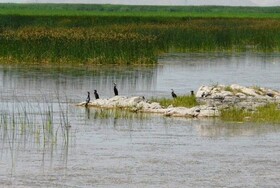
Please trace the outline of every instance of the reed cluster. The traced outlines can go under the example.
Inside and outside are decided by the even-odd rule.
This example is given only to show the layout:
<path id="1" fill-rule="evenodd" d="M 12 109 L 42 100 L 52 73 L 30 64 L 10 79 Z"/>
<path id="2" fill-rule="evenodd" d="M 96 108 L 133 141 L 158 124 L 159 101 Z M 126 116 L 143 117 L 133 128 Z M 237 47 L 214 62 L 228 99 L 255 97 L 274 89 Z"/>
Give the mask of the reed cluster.
<path id="1" fill-rule="evenodd" d="M 88 17 L 70 16 L 0 16 L 0 59 L 2 62 L 14 62 L 55 63 L 59 62 L 64 63 L 70 62 L 77 63 L 103 64 L 107 63 L 114 64 L 139 64 L 156 63 L 158 54 L 169 52 L 210 51 L 245 51 L 249 49 L 259 51 L 279 51 L 280 47 L 280 20 L 276 19 L 251 19 L 221 18 L 161 17 L 111 16 L 92 16 Z"/>
<path id="2" fill-rule="evenodd" d="M 7 141 L 4 139 L 12 139 L 8 142 L 19 142 L 20 139 L 28 140 L 34 143 L 46 145 L 56 145 L 58 141 L 61 141 L 63 145 L 68 145 L 70 137 L 70 125 L 68 117 L 68 109 L 59 102 L 59 111 L 55 110 L 54 104 L 50 103 L 43 99 L 44 103 L 39 102 L 37 103 L 27 101 L 23 102 L 16 100 L 12 103 L 13 102 L 1 103 L 6 108 L 1 109 L 0 122 L 0 138 L 3 142 Z"/>

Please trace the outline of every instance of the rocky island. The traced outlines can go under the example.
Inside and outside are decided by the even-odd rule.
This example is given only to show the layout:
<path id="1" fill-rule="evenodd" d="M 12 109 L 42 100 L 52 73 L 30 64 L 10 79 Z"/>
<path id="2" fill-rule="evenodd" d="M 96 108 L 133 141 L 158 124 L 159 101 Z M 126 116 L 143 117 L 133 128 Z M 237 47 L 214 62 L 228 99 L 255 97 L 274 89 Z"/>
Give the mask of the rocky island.
<path id="1" fill-rule="evenodd" d="M 217 85 L 219 84 L 211 86 L 201 86 L 198 90 L 195 95 L 197 102 L 198 100 L 199 105 L 190 108 L 182 107 L 172 107 L 174 106 L 163 107 L 157 102 L 151 102 L 143 97 L 141 96 L 128 97 L 122 96 L 117 96 L 107 99 L 99 99 L 92 101 L 88 103 L 87 107 L 94 107 L 110 109 L 115 108 L 124 109 L 129 110 L 134 112 L 157 113 L 162 114 L 166 116 L 181 117 L 213 117 L 220 116 L 221 110 L 225 109 L 229 109 L 234 107 L 239 109 L 243 109 L 249 111 L 253 111 L 257 109 L 257 107 L 263 106 L 267 104 L 274 103 L 280 103 L 280 92 L 275 90 L 255 86 L 251 87 L 247 87 L 234 84 L 228 86 L 224 85 Z M 82 102 L 76 105 L 80 106 L 85 106 L 87 102 Z"/>

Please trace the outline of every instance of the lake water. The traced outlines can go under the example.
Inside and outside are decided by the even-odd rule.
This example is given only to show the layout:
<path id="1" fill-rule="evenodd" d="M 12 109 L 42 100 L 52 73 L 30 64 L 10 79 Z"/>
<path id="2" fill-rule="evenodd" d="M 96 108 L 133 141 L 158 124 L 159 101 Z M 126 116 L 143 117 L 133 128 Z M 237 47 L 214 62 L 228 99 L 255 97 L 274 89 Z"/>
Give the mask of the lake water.
<path id="1" fill-rule="evenodd" d="M 236 83 L 247 86 L 255 85 L 280 90 L 280 54 L 244 53 L 194 53 L 190 54 L 167 54 L 160 57 L 158 65 L 146 67 L 124 67 L 120 66 L 65 68 L 36 67 L 32 68 L 0 66 L 0 109 L 1 113 L 0 136 L 0 186 L 5 187 L 160 187 L 278 187 L 280 180 L 280 126 L 267 124 L 235 123 L 228 123 L 215 119 L 201 119 L 169 118 L 158 115 L 136 114 L 120 111 L 109 111 L 91 108 L 87 109 L 73 105 L 86 99 L 87 91 L 97 89 L 101 98 L 107 98 L 113 96 L 113 82 L 117 83 L 120 94 L 128 96 L 137 95 L 143 95 L 147 98 L 159 96 L 170 97 L 170 88 L 174 89 L 178 95 L 187 94 L 192 90 L 196 91 L 201 85 L 228 84 Z"/>

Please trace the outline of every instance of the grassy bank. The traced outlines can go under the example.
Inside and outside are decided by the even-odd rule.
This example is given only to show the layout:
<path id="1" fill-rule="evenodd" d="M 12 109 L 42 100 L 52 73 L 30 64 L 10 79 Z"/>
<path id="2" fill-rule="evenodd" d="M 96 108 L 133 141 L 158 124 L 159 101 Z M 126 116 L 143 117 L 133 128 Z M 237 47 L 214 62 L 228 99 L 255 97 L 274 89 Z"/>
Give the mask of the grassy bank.
<path id="1" fill-rule="evenodd" d="M 270 19 L 277 18 L 280 8 L 272 8 L 212 7 L 163 7 L 92 5 L 36 5 L 28 4 L 22 5 L 0 4 L 0 63 L 7 63 L 66 63 L 76 63 L 101 64 L 109 63 L 114 64 L 140 64 L 155 63 L 158 55 L 166 52 L 211 51 L 244 51 L 248 49 L 259 51 L 280 51 L 280 19 Z M 236 12 L 240 12 L 240 17 L 235 16 Z M 246 9 L 249 14 L 246 16 Z"/>
<path id="2" fill-rule="evenodd" d="M 152 101 L 160 103 L 161 106 L 166 107 L 170 106 L 171 104 L 174 107 L 185 107 L 190 108 L 198 105 L 198 103 L 195 96 L 186 95 L 184 96 L 178 96 L 178 97 L 174 99 L 166 98 L 152 98 Z"/>
<path id="3" fill-rule="evenodd" d="M 280 122 L 280 112 L 279 105 L 274 103 L 272 103 L 257 108 L 256 111 L 250 111 L 233 107 L 233 108 L 221 110 L 221 114 L 220 118 L 222 121 L 229 122 L 249 122 L 264 123 L 268 123 L 279 124 Z M 160 103 L 160 105 L 166 108 L 167 107 L 171 105 L 174 107 L 185 107 L 190 108 L 196 106 L 200 105 L 199 104 L 194 96 L 180 96 L 175 99 L 159 98 L 153 98 L 152 101 Z"/>
<path id="4" fill-rule="evenodd" d="M 268 105 L 261 107 L 258 108 L 257 111 L 253 112 L 249 112 L 241 109 L 232 108 L 232 109 L 223 110 L 221 114 L 221 119 L 225 121 L 238 122 L 246 122 L 244 121 L 253 122 L 257 122 L 264 123 L 262 122 L 269 123 L 280 123 L 280 112 L 279 108 L 277 104 L 268 104 Z"/>

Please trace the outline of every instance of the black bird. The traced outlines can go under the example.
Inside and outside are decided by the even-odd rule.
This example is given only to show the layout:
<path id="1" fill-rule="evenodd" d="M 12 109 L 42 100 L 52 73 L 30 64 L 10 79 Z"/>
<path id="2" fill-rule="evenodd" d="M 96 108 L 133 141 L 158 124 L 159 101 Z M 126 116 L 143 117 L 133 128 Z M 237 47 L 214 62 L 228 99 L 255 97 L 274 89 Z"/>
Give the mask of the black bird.
<path id="1" fill-rule="evenodd" d="M 192 89 L 191 94 L 191 96 L 194 96 L 194 91 Z"/>
<path id="2" fill-rule="evenodd" d="M 85 106 L 87 107 L 89 102 L 90 102 L 90 92 L 88 92 L 88 96 L 87 97 Z"/>
<path id="3" fill-rule="evenodd" d="M 98 95 L 97 90 L 94 90 L 95 99 L 99 99 L 99 93 Z"/>
<path id="4" fill-rule="evenodd" d="M 116 86 L 116 83 L 114 83 L 114 93 L 116 97 L 118 94 L 118 90 Z"/>
<path id="5" fill-rule="evenodd" d="M 177 98 L 177 95 L 175 94 L 173 89 L 170 90 L 172 91 L 171 94 L 173 98 Z"/>

